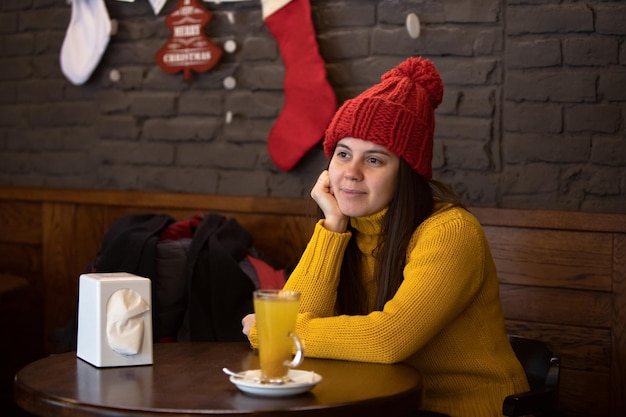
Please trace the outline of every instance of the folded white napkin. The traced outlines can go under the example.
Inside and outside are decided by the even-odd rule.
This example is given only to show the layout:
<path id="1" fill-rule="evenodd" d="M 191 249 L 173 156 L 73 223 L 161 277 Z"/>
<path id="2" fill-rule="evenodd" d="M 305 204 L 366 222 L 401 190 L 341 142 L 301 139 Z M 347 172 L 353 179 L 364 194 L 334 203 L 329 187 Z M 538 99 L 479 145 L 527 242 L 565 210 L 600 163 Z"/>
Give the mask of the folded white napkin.
<path id="1" fill-rule="evenodd" d="M 129 356 L 139 353 L 143 342 L 144 328 L 144 317 L 146 313 L 150 311 L 150 306 L 137 292 L 131 289 L 120 289 L 113 293 L 110 297 L 107 303 L 106 322 L 106 331 L 108 343 L 112 350 L 123 355 Z"/>
<path id="2" fill-rule="evenodd" d="M 149 0 L 150 5 L 151 5 L 155 15 L 158 15 L 161 10 L 165 4 L 167 0 Z"/>
<path id="3" fill-rule="evenodd" d="M 72 0 L 71 19 L 61 48 L 60 61 L 62 72 L 73 84 L 78 85 L 85 83 L 97 66 L 108 45 L 111 32 L 111 22 L 105 5 L 104 0 Z"/>

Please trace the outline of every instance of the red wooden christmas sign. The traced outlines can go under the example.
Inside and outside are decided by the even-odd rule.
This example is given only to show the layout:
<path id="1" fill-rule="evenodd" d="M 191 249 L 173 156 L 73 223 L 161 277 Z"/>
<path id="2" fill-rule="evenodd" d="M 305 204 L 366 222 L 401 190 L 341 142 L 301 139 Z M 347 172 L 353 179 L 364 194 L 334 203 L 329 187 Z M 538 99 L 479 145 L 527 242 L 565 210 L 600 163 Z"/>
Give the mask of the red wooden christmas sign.
<path id="1" fill-rule="evenodd" d="M 165 19 L 166 25 L 171 29 L 172 35 L 166 44 L 157 52 L 156 57 L 157 64 L 168 74 L 173 74 L 183 71 L 185 80 L 191 80 L 191 71 L 206 72 L 215 66 L 221 57 L 222 51 L 219 47 L 211 42 L 204 31 L 204 26 L 210 21 L 211 13 L 203 7 L 198 4 L 198 0 L 179 0 L 176 8 Z"/>

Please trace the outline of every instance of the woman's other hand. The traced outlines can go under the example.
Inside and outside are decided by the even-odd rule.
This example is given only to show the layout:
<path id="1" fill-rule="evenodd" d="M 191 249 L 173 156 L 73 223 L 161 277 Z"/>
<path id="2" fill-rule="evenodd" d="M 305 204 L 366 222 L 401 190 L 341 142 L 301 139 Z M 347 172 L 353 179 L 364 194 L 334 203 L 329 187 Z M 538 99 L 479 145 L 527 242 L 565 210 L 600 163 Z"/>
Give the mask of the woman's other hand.
<path id="1" fill-rule="evenodd" d="M 242 320 L 242 327 L 243 327 L 242 331 L 248 338 L 250 333 L 251 329 L 255 322 L 255 314 L 247 314 Z"/>
<path id="2" fill-rule="evenodd" d="M 330 181 L 329 175 L 327 170 L 324 170 L 319 177 L 311 192 L 311 196 L 318 205 L 324 214 L 325 219 L 323 224 L 326 229 L 330 231 L 342 233 L 346 231 L 349 218 L 342 213 L 334 196 Z"/>

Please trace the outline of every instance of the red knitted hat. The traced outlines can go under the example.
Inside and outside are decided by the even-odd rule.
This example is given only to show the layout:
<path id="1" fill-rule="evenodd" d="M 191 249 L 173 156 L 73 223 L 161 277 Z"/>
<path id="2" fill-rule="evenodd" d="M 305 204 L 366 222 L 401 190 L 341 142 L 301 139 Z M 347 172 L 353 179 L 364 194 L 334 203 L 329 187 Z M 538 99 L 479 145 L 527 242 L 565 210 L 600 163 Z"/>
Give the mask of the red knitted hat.
<path id="1" fill-rule="evenodd" d="M 339 108 L 326 131 L 323 145 L 325 154 L 331 158 L 338 141 L 344 138 L 349 137 L 370 141 L 383 146 L 406 161 L 410 166 L 427 180 L 432 179 L 432 165 L 433 139 L 435 124 L 434 110 L 441 103 L 443 94 L 443 84 L 439 74 L 433 64 L 428 60 L 417 57 L 408 59 L 382 76 L 380 83 L 368 89 L 355 98 L 348 100 Z"/>

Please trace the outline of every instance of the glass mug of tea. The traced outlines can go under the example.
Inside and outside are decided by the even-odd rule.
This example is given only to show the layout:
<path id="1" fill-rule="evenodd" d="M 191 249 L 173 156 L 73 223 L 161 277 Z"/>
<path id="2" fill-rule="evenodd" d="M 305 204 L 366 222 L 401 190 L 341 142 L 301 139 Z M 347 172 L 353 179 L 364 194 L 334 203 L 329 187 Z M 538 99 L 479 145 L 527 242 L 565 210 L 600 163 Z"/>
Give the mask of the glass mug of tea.
<path id="1" fill-rule="evenodd" d="M 261 372 L 261 381 L 268 383 L 285 383 L 288 379 L 289 369 L 299 366 L 302 362 L 304 357 L 303 345 L 295 332 L 296 321 L 299 308 L 300 293 L 295 291 L 275 290 L 256 290 L 254 294 L 254 307 L 257 329 L 259 357 Z M 292 354 L 295 343 L 295 355 Z"/>

